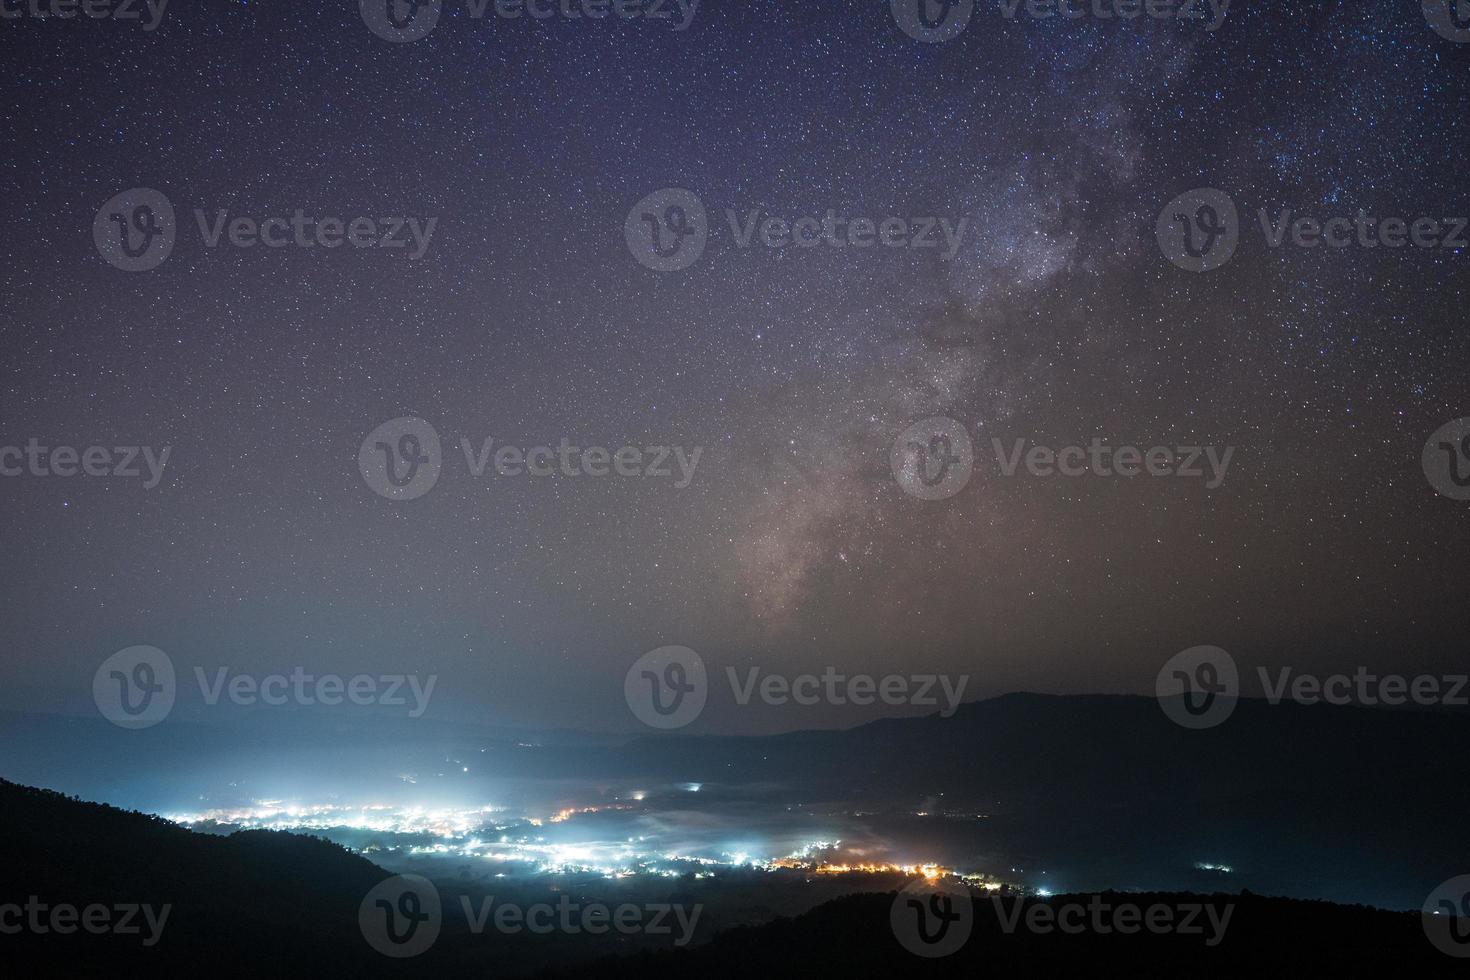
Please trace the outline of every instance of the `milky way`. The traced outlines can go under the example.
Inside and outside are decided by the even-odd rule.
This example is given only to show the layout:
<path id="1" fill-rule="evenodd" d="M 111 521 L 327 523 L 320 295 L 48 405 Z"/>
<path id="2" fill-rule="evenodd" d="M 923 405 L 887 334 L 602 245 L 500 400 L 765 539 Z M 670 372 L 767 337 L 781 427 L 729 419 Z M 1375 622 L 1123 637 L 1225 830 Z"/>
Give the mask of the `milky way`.
<path id="1" fill-rule="evenodd" d="M 106 21 L 3 21 L 0 42 L 16 96 L 0 109 L 5 260 L 0 266 L 0 444 L 171 446 L 167 476 L 152 490 L 127 480 L 0 479 L 11 556 L 0 591 L 9 628 L 5 704 L 83 709 L 96 663 L 134 642 L 245 670 L 438 671 L 443 710 L 512 722 L 627 729 L 622 674 L 644 650 L 681 643 L 722 665 L 969 672 L 972 696 L 1017 689 L 1148 692 L 1161 662 L 1194 643 L 1227 646 L 1243 662 L 1442 670 L 1464 658 L 1454 585 L 1469 538 L 1464 508 L 1434 492 L 1419 465 L 1425 439 L 1470 409 L 1464 346 L 1467 250 L 1271 247 L 1256 215 L 1470 215 L 1461 177 L 1470 97 L 1470 47 L 1439 36 L 1414 2 L 1234 4 L 1217 31 L 1182 22 L 1012 19 L 981 3 L 962 37 L 926 45 L 899 31 L 887 5 L 703 2 L 689 23 L 474 20 L 455 3 L 425 39 L 396 45 L 373 35 L 352 5 L 205 3 L 168 12 L 155 31 Z M 1235 446 L 1226 481 L 1003 477 L 991 441 L 1061 445 Z M 701 447 L 691 485 L 645 479 L 473 476 L 459 444 L 555 445 L 564 437 L 582 446 Z M 426 250 L 209 246 L 193 215 L 288 216 L 307 214 L 438 219 Z M 730 220 L 762 215 L 966 220 L 959 248 L 742 247 Z M 178 212 L 179 242 L 157 270 L 125 274 L 99 257 L 91 230 L 101 204 L 131 187 L 158 188 Z M 1200 275 L 1169 262 L 1154 235 L 1163 205 L 1194 188 L 1220 188 L 1240 206 L 1241 244 L 1228 266 Z M 445 447 L 439 483 L 419 500 L 389 502 L 365 487 L 356 463 L 366 434 L 405 415 L 430 421 Z M 905 426 L 934 415 L 956 419 L 972 436 L 978 460 L 968 486 L 945 500 L 916 500 L 894 480 L 888 453 Z M 634 260 L 624 238 L 630 207 L 665 187 L 691 190 L 708 213 L 709 245 L 689 269 L 659 273 Z M 699 725 L 733 731 L 863 721 L 852 708 L 778 716 L 716 703 Z"/>

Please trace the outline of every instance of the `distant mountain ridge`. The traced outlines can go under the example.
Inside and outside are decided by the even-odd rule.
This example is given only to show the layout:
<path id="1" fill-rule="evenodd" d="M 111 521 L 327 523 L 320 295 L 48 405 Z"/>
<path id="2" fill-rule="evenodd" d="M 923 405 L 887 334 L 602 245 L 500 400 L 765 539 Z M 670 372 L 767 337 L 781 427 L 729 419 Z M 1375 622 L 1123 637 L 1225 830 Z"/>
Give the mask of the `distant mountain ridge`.
<path id="1" fill-rule="evenodd" d="M 394 771 L 451 772 L 456 778 L 481 778 L 488 787 L 508 780 L 582 780 L 626 786 L 698 784 L 779 805 L 827 801 L 855 810 L 985 814 L 976 860 L 988 853 L 1015 855 L 1028 866 L 1061 868 L 1071 887 L 1203 888 L 1211 882 L 1188 874 L 1197 862 L 1235 867 L 1236 880 L 1262 892 L 1413 909 L 1430 889 L 1467 861 L 1458 838 L 1465 813 L 1470 812 L 1470 759 L 1460 748 L 1470 735 L 1470 712 L 1388 710 L 1243 699 L 1223 725 L 1197 732 L 1172 724 L 1152 697 L 1014 694 L 960 706 L 954 715 L 880 720 L 844 731 L 801 731 L 767 737 L 652 735 L 610 745 L 595 739 L 577 744 L 528 744 L 510 734 L 491 742 L 484 732 L 423 720 L 390 726 L 374 737 L 372 726 L 327 724 L 317 735 L 266 730 L 246 739 L 221 731 L 171 730 L 170 724 L 124 734 L 101 722 L 20 724 L 14 715 L 0 718 L 1 775 L 127 802 L 161 791 L 195 801 L 202 789 L 258 768 L 269 773 L 290 770 L 297 786 L 330 791 L 391 782 Z M 473 763 L 471 777 L 460 777 L 456 759 Z"/>
<path id="2" fill-rule="evenodd" d="M 1415 909 L 1428 891 L 1467 862 L 1458 829 L 1470 807 L 1470 713 L 1463 711 L 1400 711 L 1242 699 L 1223 725 L 1194 731 L 1171 723 L 1153 698 L 1017 694 L 964 705 L 953 716 L 882 720 L 843 732 L 802 732 L 756 739 L 711 737 L 644 738 L 625 749 L 639 768 L 666 778 L 797 785 L 805 798 L 835 797 L 863 807 L 896 798 L 939 810 L 986 812 L 990 829 L 1044 864 L 1066 864 L 1076 872 L 1068 881 L 1089 890 L 1129 883 L 1143 888 L 1180 887 L 1170 870 L 1208 860 L 1250 870 L 1260 891 Z M 1140 873 L 1120 878 L 1118 864 L 1086 865 L 1096 855 L 1136 855 Z"/>
<path id="3" fill-rule="evenodd" d="M 149 949 L 134 935 L 0 935 L 5 965 L 17 975 L 90 976 L 362 977 L 369 976 L 522 975 L 495 942 L 443 936 L 427 954 L 407 960 L 390 960 L 369 949 L 356 925 L 360 899 L 386 875 L 368 861 L 325 841 L 284 833 L 246 832 L 223 838 L 193 833 L 155 818 L 0 780 L 0 904 L 25 902 L 32 894 L 49 903 L 151 903 L 172 906 L 162 940 Z M 1430 946 L 1417 915 L 1240 894 L 1180 895 L 1113 893 L 1101 897 L 1108 902 L 1231 905 L 1229 924 L 1212 946 L 1197 935 L 1004 932 L 987 899 L 976 896 L 973 933 L 957 952 L 942 959 L 921 959 L 901 945 L 889 923 L 894 894 L 859 894 L 828 903 L 798 917 L 718 934 L 708 946 L 608 958 L 538 972 L 546 980 L 589 976 L 617 978 L 879 976 L 969 977 L 1019 972 L 1042 976 L 1090 973 L 1106 960 L 1123 976 L 1276 977 L 1462 976 L 1464 966 Z M 1048 900 L 1057 905 L 1076 900 L 1063 894 Z M 532 939 L 556 944 L 555 936 Z"/>
<path id="4" fill-rule="evenodd" d="M 901 945 L 889 925 L 895 894 L 860 894 L 830 902 L 792 919 L 726 931 L 704 946 L 603 959 L 577 969 L 547 971 L 542 980 L 595 976 L 607 980 L 657 980 L 698 977 L 708 980 L 742 980 L 749 977 L 900 977 L 1095 976 L 1144 977 L 1239 978 L 1243 977 L 1428 978 L 1465 976 L 1464 964 L 1437 950 L 1426 940 L 1418 915 L 1250 895 L 1108 894 L 1102 900 L 1140 905 L 1204 902 L 1233 906 L 1228 928 L 1219 944 L 1210 947 L 1201 936 L 1083 932 L 1079 934 L 1033 933 L 1022 927 L 1007 935 L 989 901 L 976 900 L 973 930 L 962 947 L 944 958 L 922 959 Z M 1041 900 L 1004 899 L 1005 915 L 1016 915 L 1014 901 L 1034 908 Z M 1093 896 L 1056 896 L 1047 902 L 1055 906 Z"/>

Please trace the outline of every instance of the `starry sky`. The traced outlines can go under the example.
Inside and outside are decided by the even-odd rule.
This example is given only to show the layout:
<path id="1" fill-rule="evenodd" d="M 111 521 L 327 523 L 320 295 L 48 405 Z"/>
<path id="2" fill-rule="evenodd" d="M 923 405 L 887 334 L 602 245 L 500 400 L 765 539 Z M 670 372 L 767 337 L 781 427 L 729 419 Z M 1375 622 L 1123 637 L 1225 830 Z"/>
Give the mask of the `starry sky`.
<path id="1" fill-rule="evenodd" d="M 1197 643 L 1226 647 L 1243 666 L 1440 673 L 1465 664 L 1463 584 L 1470 506 L 1435 493 L 1419 463 L 1429 433 L 1470 413 L 1466 328 L 1470 257 L 1465 250 L 1269 248 L 1254 223 L 1257 208 L 1315 214 L 1469 215 L 1470 47 L 1439 36 L 1412 0 L 1236 2 L 1216 32 L 1188 22 L 1006 19 L 986 1 L 960 37 L 928 45 L 903 34 L 885 3 L 705 0 L 684 32 L 663 21 L 472 20 L 455 1 L 424 40 L 390 44 L 367 30 L 355 3 L 198 2 L 170 9 L 156 31 L 111 21 L 3 20 L 0 38 L 12 96 L 1 103 L 0 444 L 171 446 L 165 479 L 0 478 L 9 559 L 0 573 L 0 707 L 88 712 L 92 671 L 113 650 L 150 643 L 187 665 L 440 674 L 435 713 L 496 723 L 631 731 L 623 674 L 641 653 L 671 643 L 695 648 L 715 670 L 970 673 L 969 697 L 1016 691 L 1149 693 L 1163 661 Z M 1002 478 L 987 466 L 949 500 L 915 500 L 894 482 L 888 451 L 906 425 L 933 415 L 960 420 L 975 440 L 1236 446 L 1227 481 Z M 951 260 L 936 249 L 737 248 L 723 213 L 968 217 L 970 233 Z M 287 215 L 436 217 L 428 252 L 205 247 L 191 214 Z M 694 480 L 471 477 L 457 446 L 499 443 L 702 447 Z M 1192 274 L 1161 255 L 1154 223 L 1170 198 L 1200 186 L 1224 189 L 1242 208 L 1241 246 L 1223 269 Z M 127 274 L 99 257 L 91 229 L 102 202 L 133 186 L 159 189 L 178 210 L 178 245 L 158 269 Z M 430 494 L 388 501 L 363 484 L 357 452 L 376 425 L 406 415 L 430 421 L 445 444 L 444 472 Z M 630 207 L 664 187 L 693 190 L 709 211 L 710 243 L 697 264 L 658 273 L 633 260 L 623 233 Z M 892 709 L 738 707 L 716 696 L 692 731 L 752 732 L 856 723 Z"/>

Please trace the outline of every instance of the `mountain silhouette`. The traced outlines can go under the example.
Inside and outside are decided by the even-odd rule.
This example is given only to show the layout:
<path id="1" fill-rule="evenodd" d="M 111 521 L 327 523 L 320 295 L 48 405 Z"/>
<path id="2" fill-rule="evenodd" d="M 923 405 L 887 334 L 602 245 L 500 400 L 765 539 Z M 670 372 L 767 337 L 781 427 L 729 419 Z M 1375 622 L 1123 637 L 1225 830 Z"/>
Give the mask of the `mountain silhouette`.
<path id="1" fill-rule="evenodd" d="M 143 975 L 191 970 L 201 975 L 299 975 L 307 963 L 315 974 L 346 976 L 375 962 L 363 953 L 356 918 L 357 900 L 386 874 L 367 860 L 329 842 L 295 834 L 250 830 L 225 837 L 193 833 L 154 816 L 118 809 L 0 780 L 0 867 L 6 869 L 0 903 L 26 904 L 31 895 L 47 905 L 144 905 L 169 910 L 158 942 L 145 946 L 149 931 L 142 914 L 132 917 L 139 934 L 92 934 L 81 927 L 68 934 L 25 930 L 0 938 L 10 964 L 30 963 L 45 975 Z"/>
<path id="2" fill-rule="evenodd" d="M 960 867 L 999 857 L 1009 866 L 1056 869 L 1066 890 L 1089 891 L 1113 887 L 1180 891 L 1242 886 L 1263 893 L 1401 909 L 1417 908 L 1431 887 L 1463 870 L 1462 816 L 1470 810 L 1470 759 L 1456 749 L 1470 734 L 1470 714 L 1462 710 L 1399 710 L 1243 700 L 1219 727 L 1190 731 L 1171 722 L 1152 697 L 1016 694 L 962 705 L 954 715 L 885 719 L 850 729 L 752 737 L 666 735 L 626 738 L 551 739 L 436 723 L 322 720 L 212 727 L 170 723 L 122 737 L 106 722 L 14 715 L 0 716 L 0 743 L 12 749 L 0 776 L 163 811 L 220 791 L 222 781 L 264 774 L 272 785 L 295 785 L 300 793 L 394 797 L 393 772 L 443 770 L 445 757 L 474 759 L 478 783 L 460 790 L 472 804 L 508 780 L 619 782 L 629 786 L 697 784 L 778 808 L 808 800 L 866 812 L 983 815 L 967 845 L 961 823 L 946 824 Z M 1230 866 L 1234 878 L 1195 870 L 1201 864 Z"/>
<path id="3" fill-rule="evenodd" d="M 1428 943 L 1418 914 L 1242 894 L 1106 893 L 1100 901 L 1138 905 L 1207 903 L 1232 909 L 1229 924 L 1213 945 L 1196 935 L 1004 932 L 1003 921 L 1044 901 L 1056 906 L 1075 900 L 1066 896 L 1036 899 L 974 897 L 973 930 L 960 950 L 941 959 L 921 959 L 900 944 L 890 923 L 894 894 L 858 894 L 819 906 L 798 917 L 720 932 L 705 946 L 601 958 L 577 955 L 584 947 L 564 936 L 470 937 L 446 904 L 444 937 L 423 957 L 390 960 L 367 947 L 356 916 L 363 897 L 389 874 L 368 861 L 332 843 L 288 832 L 248 831 L 222 836 L 195 833 L 156 818 L 0 780 L 0 866 L 6 870 L 0 904 L 24 905 L 32 895 L 48 904 L 169 907 L 166 926 L 152 946 L 140 935 L 21 932 L 0 936 L 8 967 L 69 976 L 356 976 L 388 974 L 429 977 L 469 971 L 506 976 L 536 974 L 548 978 L 623 977 L 879 975 L 974 976 L 978 971 L 1025 970 L 1047 974 L 1091 969 L 1105 958 L 1125 975 L 1270 976 L 1458 976 L 1464 967 Z"/>
<path id="4" fill-rule="evenodd" d="M 859 894 L 827 903 L 797 917 L 760 926 L 732 929 L 697 948 L 642 953 L 542 974 L 544 980 L 565 980 L 593 976 L 610 980 L 656 980 L 693 977 L 714 980 L 760 977 L 895 977 L 1094 976 L 1105 963 L 1110 977 L 1246 977 L 1464 977 L 1466 964 L 1434 948 L 1425 937 L 1418 915 L 1252 895 L 1192 895 L 1145 893 L 1103 893 L 1101 901 L 1137 905 L 1207 903 L 1233 906 L 1227 930 L 1214 947 L 1198 935 L 1139 933 L 1033 933 L 1022 927 L 1008 935 L 1001 924 L 1017 914 L 1015 902 L 1030 910 L 1043 902 L 1038 899 L 1000 899 L 1002 916 L 987 899 L 976 899 L 973 928 L 963 946 L 944 958 L 924 959 L 902 946 L 889 925 L 894 894 Z M 1046 900 L 1055 907 L 1074 900 L 1086 904 L 1093 896 L 1056 896 Z"/>

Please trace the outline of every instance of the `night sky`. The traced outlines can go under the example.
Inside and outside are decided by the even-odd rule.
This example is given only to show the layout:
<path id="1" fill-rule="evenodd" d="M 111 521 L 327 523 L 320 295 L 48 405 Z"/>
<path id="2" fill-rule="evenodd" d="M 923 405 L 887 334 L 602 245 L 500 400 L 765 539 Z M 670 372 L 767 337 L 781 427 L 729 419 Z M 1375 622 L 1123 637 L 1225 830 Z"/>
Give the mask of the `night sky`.
<path id="1" fill-rule="evenodd" d="M 1435 492 L 1419 461 L 1431 432 L 1470 413 L 1470 249 L 1269 247 L 1255 215 L 1469 216 L 1470 48 L 1431 30 L 1417 1 L 1234 3 L 1217 31 L 1195 22 L 1012 19 L 984 1 L 958 38 L 923 44 L 900 31 L 887 4 L 704 0 L 683 32 L 673 20 L 475 20 L 454 0 L 425 39 L 392 44 L 369 31 L 355 3 L 175 3 L 158 26 L 80 19 L 0 20 L 10 97 L 0 104 L 0 332 L 0 445 L 171 446 L 163 479 L 0 477 L 7 557 L 0 575 L 0 708 L 89 712 L 92 672 L 114 650 L 150 643 L 179 662 L 251 670 L 438 673 L 435 715 L 500 723 L 632 731 L 623 674 L 641 653 L 672 643 L 695 648 L 713 669 L 970 673 L 970 698 L 1014 691 L 1150 693 L 1163 661 L 1197 643 L 1227 648 L 1246 670 L 1445 672 L 1465 665 L 1464 589 L 1470 505 Z M 987 454 L 991 438 L 1081 445 L 1096 437 L 1113 444 L 1236 447 L 1226 480 L 1002 477 Z M 969 219 L 960 249 L 738 247 L 724 213 Z M 461 444 L 701 447 L 693 479 L 472 476 L 459 447 Z M 194 210 L 213 216 L 408 216 L 436 223 L 426 249 L 206 246 Z M 961 421 L 981 457 L 962 492 L 930 502 L 903 492 L 889 468 L 889 449 L 908 424 L 937 415 Z M 1224 190 L 1241 209 L 1239 250 L 1223 268 L 1195 274 L 1162 255 L 1154 226 L 1170 199 L 1200 187 Z M 160 190 L 177 210 L 178 243 L 157 269 L 129 274 L 105 262 L 92 238 L 99 207 L 135 186 Z M 412 415 L 431 422 L 444 446 L 439 482 L 417 500 L 387 500 L 364 483 L 358 449 L 378 425 Z M 709 214 L 706 250 L 687 270 L 659 273 L 630 255 L 624 227 L 635 204 L 666 187 L 691 190 Z M 721 692 L 691 731 L 745 732 L 857 723 L 890 708 L 737 709 Z"/>

